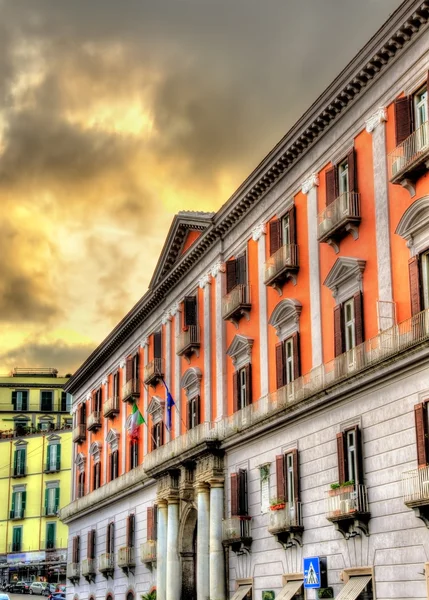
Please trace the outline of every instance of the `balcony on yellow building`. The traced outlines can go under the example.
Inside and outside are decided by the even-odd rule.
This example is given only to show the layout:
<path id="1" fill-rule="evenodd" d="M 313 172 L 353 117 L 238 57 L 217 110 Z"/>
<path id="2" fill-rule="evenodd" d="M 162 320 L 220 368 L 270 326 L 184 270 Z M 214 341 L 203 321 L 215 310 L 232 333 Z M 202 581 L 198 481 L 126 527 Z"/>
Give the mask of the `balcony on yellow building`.
<path id="1" fill-rule="evenodd" d="M 10 477 L 13 478 L 18 478 L 25 477 L 27 474 L 27 467 L 28 466 L 20 464 L 22 465 L 17 465 L 11 468 L 10 473 Z"/>
<path id="2" fill-rule="evenodd" d="M 82 423 L 76 426 L 73 430 L 73 434 L 72 436 L 73 442 L 78 443 L 85 441 L 86 437 L 86 425 Z"/>
<path id="3" fill-rule="evenodd" d="M 114 416 L 120 412 L 119 409 L 119 396 L 110 396 L 104 404 L 103 409 L 103 413 L 104 417 L 109 418 Z"/>
<path id="4" fill-rule="evenodd" d="M 122 401 L 127 402 L 134 403 L 140 396 L 140 381 L 136 378 L 132 378 L 123 385 L 122 392 Z"/>
<path id="5" fill-rule="evenodd" d="M 19 507 L 21 508 L 14 508 L 16 509 L 10 511 L 10 519 L 16 520 L 23 519 L 25 515 L 25 508 L 23 507 Z"/>
<path id="6" fill-rule="evenodd" d="M 429 170 L 429 121 L 426 121 L 419 127 L 387 156 L 389 179 L 393 184 L 398 184 L 408 188 L 413 187 L 417 178 Z"/>
<path id="7" fill-rule="evenodd" d="M 225 320 L 229 320 L 235 323 L 245 314 L 249 319 L 249 312 L 251 308 L 251 301 L 250 286 L 245 284 L 237 284 L 231 291 L 222 298 L 222 318 Z"/>
<path id="8" fill-rule="evenodd" d="M 265 263 L 265 285 L 271 286 L 281 292 L 281 285 L 288 279 L 293 279 L 296 283 L 296 274 L 299 269 L 298 252 L 298 246 L 295 244 L 285 244 L 272 254 Z"/>
<path id="9" fill-rule="evenodd" d="M 200 346 L 200 329 L 199 325 L 188 325 L 185 330 L 178 335 L 176 339 L 176 355 L 181 356 L 189 357 L 194 352 L 198 354 Z"/>
<path id="10" fill-rule="evenodd" d="M 101 427 L 101 412 L 99 411 L 93 411 L 88 415 L 87 424 L 87 430 L 89 431 L 96 430 Z"/>
<path id="11" fill-rule="evenodd" d="M 331 244 L 338 253 L 338 246 L 336 242 L 350 232 L 355 240 L 358 236 L 358 226 L 361 220 L 360 198 L 360 194 L 356 192 L 345 192 L 328 205 L 318 216 L 318 241 Z"/>
<path id="12" fill-rule="evenodd" d="M 164 377 L 165 371 L 164 360 L 161 358 L 155 358 L 147 364 L 144 369 L 144 383 L 147 385 L 156 385 L 157 382 Z"/>

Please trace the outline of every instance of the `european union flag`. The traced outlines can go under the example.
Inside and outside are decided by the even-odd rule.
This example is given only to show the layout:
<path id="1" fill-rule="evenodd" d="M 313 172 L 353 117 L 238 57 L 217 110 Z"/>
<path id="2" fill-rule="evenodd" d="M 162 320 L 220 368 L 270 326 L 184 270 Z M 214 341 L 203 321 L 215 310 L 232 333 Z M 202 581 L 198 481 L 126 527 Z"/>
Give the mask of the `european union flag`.
<path id="1" fill-rule="evenodd" d="M 168 431 L 171 431 L 172 425 L 172 413 L 171 415 L 172 408 L 175 404 L 175 403 L 171 394 L 164 380 L 162 380 L 167 392 L 166 404 L 167 408 L 167 420 L 166 427 Z"/>

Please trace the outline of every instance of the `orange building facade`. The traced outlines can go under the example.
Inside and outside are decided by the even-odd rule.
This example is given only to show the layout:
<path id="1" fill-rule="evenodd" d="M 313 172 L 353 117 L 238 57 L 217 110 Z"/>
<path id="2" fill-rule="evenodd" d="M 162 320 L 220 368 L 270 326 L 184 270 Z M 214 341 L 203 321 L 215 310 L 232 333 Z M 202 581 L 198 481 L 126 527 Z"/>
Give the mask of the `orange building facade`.
<path id="1" fill-rule="evenodd" d="M 406 1 L 217 213 L 180 212 L 174 219 L 148 291 L 67 383 L 66 390 L 73 394 L 74 442 L 73 502 L 61 512 L 69 528 L 69 577 L 74 597 L 133 598 L 156 587 L 158 600 L 217 600 L 249 598 L 429 598 L 429 462 L 427 402 L 429 398 L 429 125 L 428 120 L 429 6 L 426 2 Z"/>

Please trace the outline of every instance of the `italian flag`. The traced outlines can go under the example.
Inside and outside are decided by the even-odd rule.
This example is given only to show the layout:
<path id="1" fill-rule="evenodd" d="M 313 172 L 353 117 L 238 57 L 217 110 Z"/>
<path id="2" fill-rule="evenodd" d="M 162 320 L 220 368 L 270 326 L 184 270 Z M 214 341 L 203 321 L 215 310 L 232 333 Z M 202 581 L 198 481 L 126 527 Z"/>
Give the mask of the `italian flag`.
<path id="1" fill-rule="evenodd" d="M 137 437 L 138 433 L 138 427 L 146 422 L 145 421 L 138 408 L 136 404 L 134 403 L 132 408 L 132 412 L 130 421 L 129 432 L 131 437 Z"/>

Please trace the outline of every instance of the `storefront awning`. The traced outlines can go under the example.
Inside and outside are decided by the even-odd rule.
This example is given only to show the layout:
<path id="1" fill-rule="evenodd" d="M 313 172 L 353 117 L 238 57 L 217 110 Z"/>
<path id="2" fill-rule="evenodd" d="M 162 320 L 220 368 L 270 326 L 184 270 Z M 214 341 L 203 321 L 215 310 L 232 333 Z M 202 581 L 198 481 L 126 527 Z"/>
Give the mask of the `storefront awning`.
<path id="1" fill-rule="evenodd" d="M 252 588 L 252 585 L 243 585 L 238 588 L 231 600 L 243 600 L 248 593 Z"/>
<path id="2" fill-rule="evenodd" d="M 279 594 L 276 598 L 276 600 L 291 600 L 302 586 L 303 584 L 303 580 L 293 580 L 295 581 L 290 581 L 284 586 Z"/>
<path id="3" fill-rule="evenodd" d="M 366 576 L 361 576 L 351 577 L 335 600 L 356 600 L 361 592 L 363 591 L 367 584 L 371 581 L 372 577 L 371 575 Z"/>

